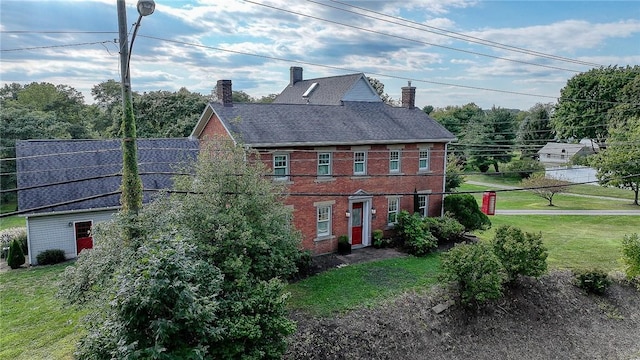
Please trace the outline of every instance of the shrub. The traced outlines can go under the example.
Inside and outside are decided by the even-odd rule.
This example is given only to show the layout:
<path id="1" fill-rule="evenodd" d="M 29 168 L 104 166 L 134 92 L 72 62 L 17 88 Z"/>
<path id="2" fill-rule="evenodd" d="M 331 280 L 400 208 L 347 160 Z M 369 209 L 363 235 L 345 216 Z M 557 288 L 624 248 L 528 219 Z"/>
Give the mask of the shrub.
<path id="1" fill-rule="evenodd" d="M 26 262 L 24 253 L 20 244 L 18 240 L 14 239 L 10 244 L 8 253 L 7 258 L 7 264 L 13 269 L 17 269 Z"/>
<path id="2" fill-rule="evenodd" d="M 217 323 L 219 307 L 218 300 L 223 276 L 217 268 L 203 260 L 197 260 L 197 249 L 179 236 L 164 236 L 147 240 L 132 257 L 124 260 L 115 275 L 115 286 L 109 290 L 110 300 L 103 305 L 104 311 L 90 315 L 90 332 L 80 341 L 77 357 L 83 359 L 185 359 L 208 358 L 211 351 L 206 344 L 209 340 L 221 338 L 223 324 Z"/>
<path id="3" fill-rule="evenodd" d="M 611 282 L 606 272 L 596 269 L 591 270 L 583 270 L 575 272 L 575 277 L 576 285 L 580 288 L 590 293 L 600 295 L 604 295 Z"/>
<path id="4" fill-rule="evenodd" d="M 523 159 L 515 160 L 506 165 L 506 170 L 510 176 L 508 177 L 513 177 L 521 179 L 525 179 L 530 177 L 534 172 L 544 172 L 545 168 L 539 161 L 528 158 Z"/>
<path id="5" fill-rule="evenodd" d="M 470 231 L 489 228 L 491 223 L 487 215 L 482 213 L 474 197 L 469 194 L 452 194 L 445 197 L 444 204 L 444 209 L 448 213 L 465 227 L 465 230 Z"/>
<path id="6" fill-rule="evenodd" d="M 521 275 L 537 277 L 543 274 L 547 269 L 547 251 L 542 242 L 542 234 L 523 233 L 519 228 L 508 226 L 502 226 L 497 229 L 492 243 L 494 252 L 501 262 L 505 270 L 508 277 L 508 281 L 512 281 L 516 279 L 517 275 Z"/>
<path id="7" fill-rule="evenodd" d="M 622 247 L 623 261 L 626 266 L 625 272 L 628 279 L 632 279 L 640 276 L 640 234 L 632 234 L 630 235 L 625 235 L 622 242 Z"/>
<path id="8" fill-rule="evenodd" d="M 429 217 L 422 219 L 429 232 L 437 238 L 440 243 L 456 241 L 456 240 L 460 239 L 465 229 L 463 225 L 454 218 L 449 215 L 439 218 L 433 218 Z"/>
<path id="9" fill-rule="evenodd" d="M 350 243 L 349 244 L 349 239 L 347 235 L 342 235 L 338 237 L 338 253 L 341 255 L 346 255 L 351 253 L 352 247 Z"/>
<path id="10" fill-rule="evenodd" d="M 441 280 L 456 283 L 461 303 L 465 305 L 479 304 L 490 299 L 499 298 L 502 294 L 502 284 L 505 279 L 504 270 L 499 260 L 492 250 L 490 246 L 481 243 L 475 244 L 468 244 L 456 244 L 453 248 L 442 255 L 441 270 L 442 268 Z"/>
<path id="11" fill-rule="evenodd" d="M 417 256 L 425 256 L 437 247 L 437 240 L 426 228 L 422 218 L 419 214 L 410 214 L 404 210 L 400 212 L 396 226 L 397 233 L 403 240 L 404 246 L 410 254 Z"/>
<path id="12" fill-rule="evenodd" d="M 373 230 L 372 236 L 373 242 L 373 246 L 376 248 L 380 248 L 384 247 L 388 244 L 387 243 L 383 241 L 384 232 L 379 229 L 375 229 L 377 230 Z"/>
<path id="13" fill-rule="evenodd" d="M 297 270 L 296 273 L 291 275 L 289 279 L 301 279 L 307 277 L 311 274 L 312 268 L 313 257 L 312 256 L 312 252 L 308 250 L 300 251 L 296 260 L 296 266 Z"/>
<path id="14" fill-rule="evenodd" d="M 36 258 L 39 265 L 49 265 L 61 263 L 66 260 L 64 250 L 58 249 L 49 249 L 51 250 L 46 250 L 38 254 Z"/>

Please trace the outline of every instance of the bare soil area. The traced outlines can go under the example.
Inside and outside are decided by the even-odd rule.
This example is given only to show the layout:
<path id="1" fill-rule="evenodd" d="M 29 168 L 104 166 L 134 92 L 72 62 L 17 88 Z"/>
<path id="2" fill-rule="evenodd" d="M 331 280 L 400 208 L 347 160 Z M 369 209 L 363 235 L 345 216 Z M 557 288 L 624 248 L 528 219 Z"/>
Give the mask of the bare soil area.
<path id="1" fill-rule="evenodd" d="M 516 284 L 505 290 L 505 296 L 478 309 L 470 310 L 451 303 L 451 295 L 444 289 L 434 289 L 426 294 L 410 293 L 374 308 L 366 308 L 329 318 L 315 318 L 301 312 L 292 313 L 291 317 L 298 323 L 297 331 L 291 339 L 286 359 L 552 359 L 640 359 L 640 293 L 632 286 L 615 282 L 604 296 L 589 295 L 572 284 L 573 275 L 567 271 L 557 271 L 539 279 L 521 278 Z M 451 305 L 443 311 L 433 308 L 443 304 Z"/>

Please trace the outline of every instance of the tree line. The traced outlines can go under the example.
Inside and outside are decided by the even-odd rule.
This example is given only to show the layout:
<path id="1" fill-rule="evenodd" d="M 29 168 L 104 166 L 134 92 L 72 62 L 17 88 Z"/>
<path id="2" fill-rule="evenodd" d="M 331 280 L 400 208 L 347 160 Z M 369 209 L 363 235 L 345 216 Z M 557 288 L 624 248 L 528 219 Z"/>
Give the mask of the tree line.
<path id="1" fill-rule="evenodd" d="M 528 110 L 508 109 L 495 106 L 486 110 L 471 102 L 464 105 L 439 108 L 425 106 L 423 110 L 455 135 L 459 140 L 449 148 L 455 156 L 450 163 L 463 169 L 486 172 L 491 168 L 500 173 L 501 164 L 507 164 L 519 156 L 523 163 L 536 158 L 538 150 L 549 141 L 576 142 L 582 139 L 589 139 L 602 151 L 590 160 L 600 170 L 599 177 L 605 183 L 638 191 L 638 165 L 631 160 L 623 160 L 635 153 L 639 135 L 627 130 L 636 128 L 640 112 L 640 66 L 628 67 L 609 66 L 590 70 L 573 76 L 561 91 L 557 103 L 536 104 Z M 0 91 L 1 122 L 0 127 L 1 184 L 3 189 L 15 188 L 15 141 L 19 139 L 83 139 L 120 137 L 120 125 L 122 117 L 121 86 L 119 81 L 109 80 L 92 87 L 93 104 L 86 104 L 81 93 L 69 86 L 46 83 L 6 84 Z M 189 135 L 208 101 L 214 100 L 213 95 L 207 96 L 182 88 L 177 91 L 156 91 L 133 94 L 134 108 L 138 137 L 151 138 L 184 137 Z M 256 99 L 243 91 L 233 91 L 233 102 L 272 102 L 276 93 Z M 375 78 L 367 78 L 373 87 L 388 105 L 398 105 L 384 90 L 384 84 Z M 15 193 L 2 193 L 3 202 L 15 200 Z"/>

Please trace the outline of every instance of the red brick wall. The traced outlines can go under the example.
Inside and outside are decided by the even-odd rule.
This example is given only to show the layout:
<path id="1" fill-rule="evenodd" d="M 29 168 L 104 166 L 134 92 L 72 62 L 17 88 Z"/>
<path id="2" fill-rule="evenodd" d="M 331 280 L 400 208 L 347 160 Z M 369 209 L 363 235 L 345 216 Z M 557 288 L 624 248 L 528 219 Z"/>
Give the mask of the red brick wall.
<path id="1" fill-rule="evenodd" d="M 351 147 L 341 147 L 333 149 L 332 154 L 332 176 L 329 181 L 317 178 L 317 153 L 324 150 L 309 148 L 286 149 L 289 154 L 289 170 L 291 175 L 288 184 L 290 195 L 286 202 L 294 207 L 294 223 L 303 235 L 303 246 L 318 254 L 333 251 L 337 248 L 337 236 L 348 234 L 348 218 L 344 215 L 349 209 L 349 196 L 361 190 L 373 195 L 372 206 L 377 212 L 372 222 L 372 229 L 387 229 L 388 196 L 401 192 L 400 210 L 413 211 L 413 195 L 414 190 L 438 193 L 443 189 L 444 144 L 430 144 L 430 172 L 418 172 L 418 144 L 405 145 L 402 149 L 400 174 L 389 175 L 389 150 L 386 145 L 373 145 L 367 151 L 367 176 L 353 176 L 353 151 Z M 316 208 L 314 202 L 326 201 L 335 200 L 332 209 L 332 231 L 334 239 L 315 242 L 316 234 Z M 429 216 L 441 216 L 442 195 L 429 195 Z M 272 151 L 263 149 L 261 153 L 261 159 L 268 167 L 272 166 Z M 361 149 L 355 146 L 356 151 Z"/>

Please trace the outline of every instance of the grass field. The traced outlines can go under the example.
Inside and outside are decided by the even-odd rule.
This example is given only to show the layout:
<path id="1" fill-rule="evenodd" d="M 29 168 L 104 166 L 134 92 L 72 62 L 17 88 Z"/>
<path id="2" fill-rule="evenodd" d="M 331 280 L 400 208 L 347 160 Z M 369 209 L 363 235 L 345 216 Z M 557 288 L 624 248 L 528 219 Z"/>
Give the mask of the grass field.
<path id="1" fill-rule="evenodd" d="M 66 265 L 62 264 L 51 266 L 44 266 L 27 269 L 12 270 L 4 273 L 0 273 L 0 359 L 26 360 L 37 359 L 73 359 L 72 355 L 76 344 L 82 333 L 77 326 L 83 314 L 81 311 L 64 305 L 61 300 L 55 297 L 57 290 L 57 283 Z"/>
<path id="2" fill-rule="evenodd" d="M 612 200 L 597 198 L 576 196 L 565 194 L 558 194 L 553 197 L 553 207 L 548 206 L 548 201 L 527 191 L 499 191 L 497 194 L 496 205 L 496 209 L 501 210 L 513 210 L 517 209 L 530 210 L 625 210 L 640 209 L 640 207 L 633 205 L 631 200 L 627 201 L 623 200 Z M 464 184 L 456 190 L 461 192 L 468 191 L 475 191 L 480 192 L 472 195 L 481 203 L 482 192 L 488 189 L 496 189 L 487 186 L 467 184 Z"/>
<path id="3" fill-rule="evenodd" d="M 547 260 L 550 268 L 561 268 L 574 269 L 597 268 L 607 271 L 623 271 L 623 266 L 620 261 L 621 255 L 621 243 L 625 234 L 640 233 L 640 216 L 548 216 L 544 215 L 526 216 L 514 216 L 498 215 L 490 217 L 493 227 L 487 231 L 477 233 L 481 239 L 492 239 L 496 228 L 502 225 L 509 225 L 518 227 L 524 231 L 529 232 L 542 233 L 544 243 L 548 250 L 549 256 Z"/>
<path id="4" fill-rule="evenodd" d="M 436 253 L 427 257 L 421 258 L 412 257 L 384 260 L 372 263 L 362 263 L 328 271 L 289 285 L 287 289 L 291 294 L 289 305 L 291 309 L 303 309 L 307 312 L 316 315 L 325 316 L 337 312 L 342 312 L 359 307 L 375 305 L 381 301 L 403 292 L 413 289 L 427 289 L 433 284 L 437 282 L 437 275 L 439 271 L 439 257 Z"/>
<path id="5" fill-rule="evenodd" d="M 18 216 L 11 216 L 4 218 L 0 218 L 0 230 L 15 227 L 22 227 L 26 226 L 26 221 L 24 217 Z M 10 203 L 3 203 L 0 207 L 0 213 L 12 212 L 16 210 L 17 206 L 15 202 Z"/>

